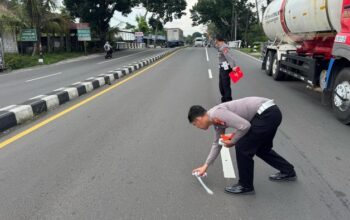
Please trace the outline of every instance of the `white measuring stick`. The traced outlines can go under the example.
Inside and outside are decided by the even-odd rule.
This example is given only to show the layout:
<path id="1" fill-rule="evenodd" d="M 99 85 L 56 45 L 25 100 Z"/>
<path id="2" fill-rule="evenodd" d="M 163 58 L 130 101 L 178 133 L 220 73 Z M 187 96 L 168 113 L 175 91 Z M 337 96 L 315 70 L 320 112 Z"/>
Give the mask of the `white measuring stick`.
<path id="1" fill-rule="evenodd" d="M 212 195 L 214 194 L 212 190 L 209 189 L 198 174 L 197 172 L 192 174 L 193 175 L 198 179 L 198 180 L 201 184 L 208 194 Z M 207 175 L 206 173 L 202 176 L 206 176 Z"/>

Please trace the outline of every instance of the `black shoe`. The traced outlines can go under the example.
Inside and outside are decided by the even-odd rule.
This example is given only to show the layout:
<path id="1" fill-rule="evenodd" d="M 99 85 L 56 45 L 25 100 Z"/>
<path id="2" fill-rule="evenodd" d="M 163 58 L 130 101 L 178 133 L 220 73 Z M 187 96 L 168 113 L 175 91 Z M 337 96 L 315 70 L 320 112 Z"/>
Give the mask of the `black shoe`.
<path id="1" fill-rule="evenodd" d="M 296 173 L 294 172 L 290 174 L 287 174 L 279 172 L 275 174 L 269 176 L 269 179 L 272 181 L 295 181 L 297 178 Z"/>
<path id="2" fill-rule="evenodd" d="M 255 192 L 253 187 L 245 187 L 239 184 L 235 184 L 237 185 L 234 185 L 230 187 L 225 187 L 225 192 L 235 194 L 254 194 Z"/>

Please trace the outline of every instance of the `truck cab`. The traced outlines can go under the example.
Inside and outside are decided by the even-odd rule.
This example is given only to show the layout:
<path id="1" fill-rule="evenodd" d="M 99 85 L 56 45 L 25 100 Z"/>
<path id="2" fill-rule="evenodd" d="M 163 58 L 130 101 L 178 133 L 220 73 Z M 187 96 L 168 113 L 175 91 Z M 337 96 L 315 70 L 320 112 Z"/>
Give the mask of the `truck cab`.
<path id="1" fill-rule="evenodd" d="M 334 43 L 332 53 L 332 57 L 330 60 L 325 80 L 324 93 L 329 97 L 330 97 L 334 112 L 336 114 L 337 118 L 347 124 L 350 124 L 350 0 L 344 0 L 343 5 L 341 19 L 341 32 L 337 33 Z"/>

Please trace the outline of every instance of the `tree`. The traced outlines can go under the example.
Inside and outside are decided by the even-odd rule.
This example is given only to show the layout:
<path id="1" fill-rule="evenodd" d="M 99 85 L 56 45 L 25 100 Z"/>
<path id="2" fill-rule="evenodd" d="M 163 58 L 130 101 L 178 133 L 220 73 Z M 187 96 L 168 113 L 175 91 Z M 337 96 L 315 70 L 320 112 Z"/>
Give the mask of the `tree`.
<path id="1" fill-rule="evenodd" d="M 70 11 L 71 15 L 77 18 L 80 18 L 82 22 L 86 22 L 90 23 L 91 28 L 95 31 L 100 38 L 101 42 L 105 42 L 109 27 L 109 23 L 114 14 L 115 11 L 120 11 L 125 15 L 131 12 L 131 8 L 138 2 L 135 0 L 64 0 L 64 4 L 69 11 Z"/>
<path id="2" fill-rule="evenodd" d="M 185 43 L 189 45 L 192 45 L 194 41 L 194 39 L 193 35 L 187 35 L 185 38 Z"/>
<path id="3" fill-rule="evenodd" d="M 202 34 L 198 32 L 194 32 L 192 35 L 193 38 L 202 37 Z"/>
<path id="4" fill-rule="evenodd" d="M 42 30 L 49 27 L 49 25 L 52 29 L 54 25 L 52 19 L 56 19 L 57 17 L 53 18 L 52 13 L 53 15 L 52 10 L 56 9 L 56 5 L 55 0 L 22 0 L 21 2 L 21 6 L 24 12 L 22 15 L 23 26 L 32 28 L 36 29 L 37 33 L 38 42 L 34 44 L 33 56 L 38 48 L 41 53 L 41 38 Z M 58 25 L 57 22 L 56 25 Z"/>
<path id="5" fill-rule="evenodd" d="M 28 16 L 30 19 L 30 26 L 33 28 L 40 28 L 41 24 L 48 12 L 57 8 L 55 0 L 23 0 L 24 5 Z"/>
<path id="6" fill-rule="evenodd" d="M 136 26 L 131 24 L 127 22 L 125 28 L 127 30 L 133 30 L 137 27 Z"/>
<path id="7" fill-rule="evenodd" d="M 72 22 L 69 16 L 64 14 L 52 13 L 47 13 L 42 21 L 42 23 L 40 27 L 41 31 L 39 32 L 44 33 L 46 33 L 47 37 L 47 49 L 49 53 L 52 52 L 54 48 L 52 44 L 54 43 L 51 40 L 51 36 L 55 37 L 56 34 L 59 34 L 62 46 L 63 44 L 63 37 L 65 34 L 68 39 L 69 35 L 69 27 L 71 22 Z"/>
<path id="8" fill-rule="evenodd" d="M 153 17 L 151 17 L 148 22 L 153 32 L 156 34 L 159 32 L 157 31 L 162 31 L 164 28 L 163 24 L 160 20 Z"/>
<path id="9" fill-rule="evenodd" d="M 254 4 L 248 2 L 248 0 L 215 0 L 217 1 L 209 0 L 199 0 L 193 7 L 190 11 L 194 26 L 197 25 L 202 24 L 206 25 L 211 24 L 215 26 L 216 34 L 220 34 L 232 40 L 236 39 L 242 39 L 249 40 L 245 38 L 247 32 L 252 24 L 256 23 L 257 18 L 255 13 L 252 12 L 252 8 L 254 7 Z"/>
<path id="10" fill-rule="evenodd" d="M 207 30 L 208 38 L 212 38 L 211 39 L 215 38 L 215 37 L 219 31 L 218 30 L 214 23 L 212 22 L 210 22 L 207 26 Z"/>
<path id="11" fill-rule="evenodd" d="M 161 27 L 168 22 L 170 22 L 174 20 L 174 19 L 178 19 L 182 17 L 182 15 L 185 15 L 184 11 L 186 8 L 187 4 L 185 0 L 140 0 L 140 3 L 146 8 L 146 12 L 144 16 L 145 20 L 146 18 L 148 13 L 152 13 L 151 18 L 150 17 L 152 23 L 153 23 L 151 26 L 157 23 L 159 25 L 155 25 L 154 32 L 158 32 L 158 28 Z"/>
<path id="12" fill-rule="evenodd" d="M 1 5 L 9 10 L 11 10 L 17 6 L 19 5 L 20 1 L 21 0 L 0 0 L 0 5 Z"/>
<path id="13" fill-rule="evenodd" d="M 55 13 L 53 12 L 57 7 L 55 0 L 23 0 L 23 7 L 26 13 L 24 15 L 22 19 L 24 21 L 29 21 L 31 22 L 25 26 L 37 29 L 38 38 L 38 42 L 37 46 L 38 46 L 41 53 L 41 39 L 42 33 L 46 33 L 47 39 L 47 49 L 50 53 L 54 47 L 52 45 L 51 36 L 56 36 L 54 35 L 59 34 L 61 39 L 61 44 L 63 44 L 63 35 L 69 36 L 69 26 L 71 22 L 72 18 L 70 16 L 67 12 L 63 10 L 63 13 Z M 38 48 L 36 47 L 33 48 L 36 49 Z M 35 55 L 35 50 L 33 52 Z"/>
<path id="14" fill-rule="evenodd" d="M 14 13 L 9 9 L 8 5 L 3 3 L 4 4 L 0 4 L 0 35 L 2 30 L 9 29 L 15 28 L 21 26 L 21 21 L 19 17 L 16 13 Z"/>
<path id="15" fill-rule="evenodd" d="M 107 33 L 107 40 L 113 44 L 113 42 L 115 42 L 117 40 L 115 36 L 117 35 L 120 30 L 121 29 L 117 26 L 119 25 L 112 27 L 110 27 Z"/>
<path id="16" fill-rule="evenodd" d="M 186 8 L 187 4 L 185 0 L 140 0 L 140 1 L 146 9 L 146 12 L 144 16 L 146 18 L 148 13 L 152 13 L 152 17 L 156 17 L 156 19 L 161 20 L 162 20 L 165 25 L 165 23 L 173 21 L 173 19 L 178 19 L 182 17 L 182 15 L 185 15 L 184 11 Z"/>
<path id="17" fill-rule="evenodd" d="M 46 34 L 47 38 L 47 45 L 48 51 L 49 53 L 53 47 L 52 45 L 54 43 L 50 40 L 51 36 L 55 36 L 60 35 L 61 45 L 64 45 L 64 35 L 66 35 L 66 49 L 68 49 L 69 28 L 72 18 L 68 12 L 64 9 L 62 9 L 61 13 L 53 13 L 54 9 L 57 9 L 56 4 L 55 5 L 56 0 L 0 0 L 1 4 L 7 7 L 10 13 L 17 20 L 12 20 L 11 24 L 7 25 L 16 29 L 17 33 L 19 33 L 21 28 L 33 28 L 37 30 L 38 42 L 35 42 L 34 45 L 33 56 L 37 50 L 41 48 L 41 38 L 42 34 Z M 0 18 L 1 22 L 5 19 Z"/>
<path id="18" fill-rule="evenodd" d="M 158 17 L 158 19 L 157 19 L 153 17 L 151 17 L 148 22 L 151 28 L 153 33 L 154 33 L 155 37 L 154 42 L 155 40 L 154 45 L 157 45 L 157 35 L 160 33 L 158 32 L 164 33 L 164 28 L 163 24 Z"/>
<path id="19" fill-rule="evenodd" d="M 149 33 L 150 29 L 147 23 L 147 22 L 143 16 L 138 16 L 136 17 L 137 25 L 138 23 L 136 30 L 135 28 L 135 32 L 143 32 L 144 34 Z"/>

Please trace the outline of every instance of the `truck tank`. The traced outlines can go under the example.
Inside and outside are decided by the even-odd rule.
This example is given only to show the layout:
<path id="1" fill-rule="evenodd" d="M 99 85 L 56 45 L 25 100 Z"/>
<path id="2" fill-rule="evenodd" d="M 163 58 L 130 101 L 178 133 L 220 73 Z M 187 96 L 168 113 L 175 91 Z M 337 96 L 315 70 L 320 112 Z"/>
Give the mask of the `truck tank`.
<path id="1" fill-rule="evenodd" d="M 270 40 L 274 40 L 291 44 L 297 44 L 306 41 L 321 40 L 326 41 L 326 38 L 334 38 L 336 33 L 340 31 L 341 27 L 341 22 L 342 0 L 275 0 L 269 4 L 263 16 L 263 30 Z"/>

